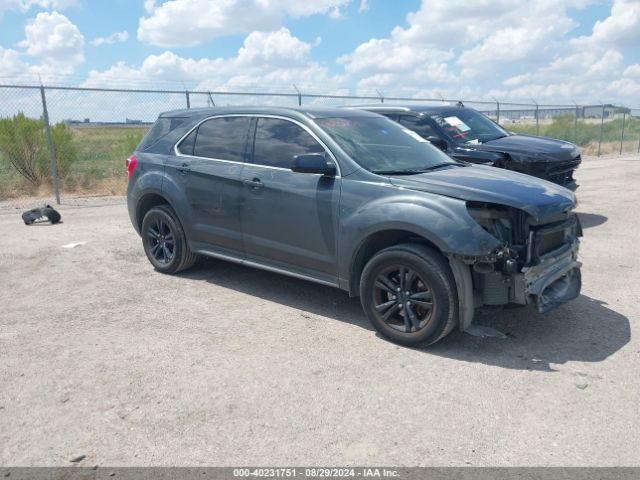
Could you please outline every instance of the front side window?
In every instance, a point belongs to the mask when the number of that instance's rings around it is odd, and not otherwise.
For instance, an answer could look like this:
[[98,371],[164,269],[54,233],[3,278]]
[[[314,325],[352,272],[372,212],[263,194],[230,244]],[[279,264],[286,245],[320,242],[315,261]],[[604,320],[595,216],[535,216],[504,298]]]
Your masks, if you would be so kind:
[[430,123],[430,119],[426,118],[420,118],[415,116],[409,115],[401,115],[399,119],[400,124],[417,133],[423,138],[434,137],[439,137],[439,136]]
[[320,118],[315,121],[352,159],[364,168],[375,173],[415,173],[442,166],[459,164],[416,133],[385,118],[364,116],[362,117],[346,117]]
[[255,140],[253,163],[261,165],[284,168],[290,168],[295,155],[325,152],[324,148],[306,131],[301,127],[287,120],[271,118],[258,118]]
[[[208,158],[240,162],[244,161],[247,143],[250,121],[250,117],[220,117],[206,120],[198,127],[195,139],[194,155]],[[182,145],[178,148],[182,149]]]

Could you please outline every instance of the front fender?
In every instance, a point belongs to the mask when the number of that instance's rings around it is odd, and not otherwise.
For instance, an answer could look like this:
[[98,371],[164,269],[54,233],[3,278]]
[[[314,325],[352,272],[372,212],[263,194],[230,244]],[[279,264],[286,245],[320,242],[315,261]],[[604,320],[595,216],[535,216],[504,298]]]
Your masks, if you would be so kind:
[[499,241],[484,230],[469,214],[463,200],[425,193],[401,192],[389,196],[378,198],[350,211],[344,208],[341,209],[341,244],[339,250],[340,279],[349,279],[352,265],[359,249],[371,235],[384,231],[399,230],[410,232],[431,242],[444,254],[474,257],[488,255],[499,245]]

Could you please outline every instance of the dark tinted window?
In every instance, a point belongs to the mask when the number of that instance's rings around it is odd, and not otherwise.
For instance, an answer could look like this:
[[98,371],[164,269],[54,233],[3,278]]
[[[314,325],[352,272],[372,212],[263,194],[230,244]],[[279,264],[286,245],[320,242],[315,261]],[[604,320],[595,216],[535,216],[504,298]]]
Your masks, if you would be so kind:
[[254,154],[254,163],[264,165],[286,168],[290,168],[294,156],[309,153],[319,153],[324,152],[324,148],[307,132],[299,126],[289,121],[270,118],[258,118]]
[[247,140],[250,121],[250,117],[221,117],[208,120],[201,124],[198,128],[197,135],[195,141],[194,155],[204,157],[241,162],[244,161],[244,157]]
[[189,155],[193,155],[196,135],[197,133],[197,129],[194,129],[178,146],[178,151],[183,154]]
[[434,136],[439,137],[439,136],[429,122],[429,119],[416,117],[417,116],[403,115],[399,118],[399,123],[409,129],[419,134],[421,137],[426,138],[430,136]]
[[185,123],[189,119],[182,117],[159,117],[155,123],[145,136],[138,147],[139,150],[144,150],[152,145],[171,131]]

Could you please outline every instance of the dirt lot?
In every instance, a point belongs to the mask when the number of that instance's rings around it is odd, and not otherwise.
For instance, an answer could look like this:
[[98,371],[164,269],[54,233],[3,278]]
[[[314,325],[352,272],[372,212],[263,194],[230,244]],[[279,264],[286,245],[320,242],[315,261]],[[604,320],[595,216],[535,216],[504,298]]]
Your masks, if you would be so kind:
[[[68,465],[72,456],[87,455],[81,465],[458,465],[640,465],[640,324],[640,261],[637,254],[640,237],[640,158],[588,160],[579,172],[579,206],[585,231],[582,252],[584,285],[582,297],[542,317],[529,309],[480,316],[477,322],[508,333],[508,338],[478,338],[459,332],[427,350],[401,348],[376,336],[361,313],[359,303],[340,291],[211,259],[177,278],[154,273],[130,224],[124,205],[62,209],[63,225],[24,227],[18,214],[0,214],[0,465]],[[73,249],[61,246],[78,241],[88,242]]]

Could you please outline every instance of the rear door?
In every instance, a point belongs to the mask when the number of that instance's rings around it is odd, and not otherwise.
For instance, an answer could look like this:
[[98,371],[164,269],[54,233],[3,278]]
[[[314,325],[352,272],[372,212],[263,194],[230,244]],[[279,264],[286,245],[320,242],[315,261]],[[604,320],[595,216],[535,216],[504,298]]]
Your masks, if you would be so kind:
[[243,255],[243,249],[240,216],[240,209],[243,187],[241,176],[242,166],[248,155],[248,141],[251,118],[246,116],[223,116],[207,119],[182,140],[177,147],[178,153],[175,159],[175,168],[184,185],[191,219],[190,238],[193,249],[206,249],[238,257]]
[[295,122],[283,118],[259,117],[257,121],[251,163],[245,164],[242,176],[244,183],[244,206],[242,212],[242,226],[247,259],[335,284],[337,273],[337,256],[336,239],[341,180],[339,176],[327,177],[317,174],[297,173],[290,170],[294,155],[325,152],[325,148],[306,128]]

